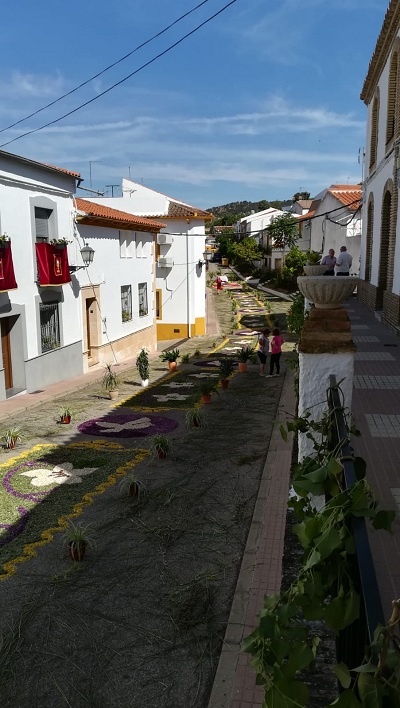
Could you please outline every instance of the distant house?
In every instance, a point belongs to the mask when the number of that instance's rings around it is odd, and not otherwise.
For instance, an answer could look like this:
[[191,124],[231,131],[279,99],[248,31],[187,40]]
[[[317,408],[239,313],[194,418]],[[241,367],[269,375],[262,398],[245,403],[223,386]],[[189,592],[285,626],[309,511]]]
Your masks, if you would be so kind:
[[310,210],[304,215],[299,217],[299,223],[301,231],[301,238],[298,243],[299,248],[304,251],[311,250],[325,255],[331,247],[338,254],[341,246],[346,246],[347,250],[353,257],[352,274],[359,274],[359,264],[361,237],[361,204],[362,194],[360,185],[337,185],[333,184],[317,195],[310,206]]
[[134,356],[144,347],[153,352],[157,347],[155,297],[155,283],[154,262],[157,236],[165,223],[140,217],[80,198],[75,198],[77,230],[82,243],[89,243],[95,251],[95,258],[89,269],[79,270],[76,275],[80,290],[82,313],[84,369],[98,363],[113,362],[116,356],[118,361]]
[[155,304],[157,324],[157,337],[160,341],[203,335],[206,331],[205,274],[206,270],[203,264],[203,254],[205,250],[205,224],[213,218],[211,213],[156,191],[141,184],[124,178],[122,184],[122,197],[98,198],[89,201],[119,209],[142,217],[162,220],[165,224],[157,238],[155,279],[156,283]]
[[290,210],[292,214],[301,216],[307,213],[311,208],[311,207],[313,200],[309,199],[307,200],[299,200],[293,203],[293,204]]
[[368,110],[365,164],[365,176],[363,186],[363,224],[360,275],[361,279],[357,295],[370,309],[382,313],[383,320],[393,328],[400,328],[400,244],[399,199],[398,194],[400,174],[400,96],[399,87],[400,71],[399,67],[400,51],[400,6],[397,0],[391,0],[371,59],[361,95]]
[[[267,228],[276,217],[284,215],[285,212],[271,207],[258,213],[254,212],[247,216],[240,219],[235,225],[235,233],[240,238],[244,238],[249,236],[253,237],[262,248],[264,252],[264,256],[263,263],[260,264],[268,270],[279,268],[281,264],[279,260],[281,257],[280,253],[272,252],[273,244],[270,236],[268,233]],[[274,264],[276,259],[278,259],[278,265]]]

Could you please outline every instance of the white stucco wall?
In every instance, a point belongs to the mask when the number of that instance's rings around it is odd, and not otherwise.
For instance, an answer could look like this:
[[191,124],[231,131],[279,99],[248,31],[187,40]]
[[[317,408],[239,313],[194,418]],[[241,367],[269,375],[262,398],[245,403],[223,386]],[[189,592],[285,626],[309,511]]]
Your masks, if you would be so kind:
[[[77,271],[76,276],[81,287],[87,286],[91,283],[100,287],[100,307],[101,317],[106,326],[102,327],[102,344],[107,344],[108,340],[115,341],[127,335],[141,330],[152,325],[155,317],[154,308],[153,271],[153,235],[149,233],[123,231],[105,227],[93,226],[78,224],[79,235],[96,251],[93,262],[88,269],[88,273],[84,270]],[[121,286],[131,285],[132,301],[132,320],[122,322],[121,305]],[[148,312],[146,316],[139,316],[138,283],[147,283]],[[123,236],[128,235],[132,238],[132,248],[127,250],[131,257],[121,256],[120,241],[120,232]]]
[[[168,197],[144,186],[124,179],[122,183],[123,197],[89,199],[113,208],[140,216],[153,216],[168,225],[159,232],[171,234],[171,245],[160,245],[160,255],[173,259],[173,268],[162,268],[156,265],[156,288],[161,290],[162,310],[162,319],[158,321],[164,325],[180,323],[194,325],[196,319],[205,318],[205,265],[201,270],[197,265],[199,260],[203,261],[203,253],[205,249],[205,221],[195,217],[191,219],[166,217],[169,205]],[[176,199],[171,197],[172,201],[185,204]],[[188,334],[179,332],[179,336]]]
[[[306,411],[310,411],[313,420],[319,421],[328,407],[327,402],[327,390],[329,386],[329,375],[335,375],[344,396],[344,405],[346,409],[351,410],[354,368],[354,354],[350,353],[332,354],[333,353],[319,354],[299,353],[299,416],[303,415]],[[312,442],[303,434],[299,434],[299,460],[312,453],[313,449]]]

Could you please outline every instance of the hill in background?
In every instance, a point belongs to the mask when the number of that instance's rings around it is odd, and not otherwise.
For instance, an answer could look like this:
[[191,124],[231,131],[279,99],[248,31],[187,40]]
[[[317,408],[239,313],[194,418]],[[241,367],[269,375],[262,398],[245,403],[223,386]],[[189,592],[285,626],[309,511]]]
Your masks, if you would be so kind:
[[262,200],[258,202],[242,201],[233,202],[223,205],[207,208],[207,211],[211,212],[214,216],[215,221],[223,220],[227,224],[231,224],[237,221],[241,218],[249,215],[252,211],[257,212],[262,211],[271,207],[273,208],[280,209],[284,206],[292,204],[292,200],[276,200],[272,201]]

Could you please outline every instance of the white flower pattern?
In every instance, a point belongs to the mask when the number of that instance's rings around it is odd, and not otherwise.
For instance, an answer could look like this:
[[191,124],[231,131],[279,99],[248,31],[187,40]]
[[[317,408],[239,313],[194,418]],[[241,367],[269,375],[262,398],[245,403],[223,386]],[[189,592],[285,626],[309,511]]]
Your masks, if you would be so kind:
[[82,468],[74,469],[73,464],[68,462],[64,462],[59,465],[54,466],[53,469],[40,468],[21,473],[21,476],[31,477],[31,484],[36,487],[48,486],[55,484],[74,484],[82,482],[82,477],[95,472],[98,468]]
[[144,429],[148,428],[152,426],[151,420],[147,417],[143,417],[138,419],[122,423],[117,423],[102,421],[97,421],[96,424],[98,427],[102,428],[105,433],[111,433],[113,432],[118,433],[124,430],[133,430]]
[[193,387],[194,384],[189,382],[170,382],[172,383],[164,384],[163,383],[163,387],[176,388],[174,389],[181,388]]
[[189,395],[184,395],[175,393],[171,393],[169,394],[154,394],[154,398],[156,398],[158,402],[177,401],[182,401],[187,399]]

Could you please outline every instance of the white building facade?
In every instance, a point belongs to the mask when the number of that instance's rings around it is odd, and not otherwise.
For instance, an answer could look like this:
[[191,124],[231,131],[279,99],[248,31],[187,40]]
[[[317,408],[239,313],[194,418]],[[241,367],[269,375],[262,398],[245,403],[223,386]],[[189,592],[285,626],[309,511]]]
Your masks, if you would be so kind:
[[159,219],[165,223],[157,239],[155,255],[156,261],[155,279],[156,285],[155,301],[156,305],[157,339],[161,341],[201,335],[206,333],[205,269],[203,262],[203,255],[205,248],[205,223],[213,218],[210,213],[158,192],[132,180],[122,179],[122,197],[96,198],[91,201],[151,219]]
[[363,223],[360,272],[361,281],[358,290],[360,299],[371,309],[380,313],[383,320],[394,329],[400,327],[400,249],[398,207],[398,193],[400,158],[400,93],[399,89],[400,67],[400,6],[396,0],[390,1],[360,97],[366,104],[368,113],[365,164],[365,175],[363,185]]
[[336,257],[339,253],[341,246],[346,246],[347,251],[352,255],[353,260],[351,274],[358,275],[359,270],[362,222],[361,207],[362,194],[360,185],[332,185],[316,196],[310,211],[298,219],[301,226],[301,238],[297,244],[302,251],[313,251],[326,255],[330,249],[334,249]]

